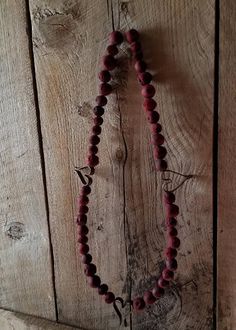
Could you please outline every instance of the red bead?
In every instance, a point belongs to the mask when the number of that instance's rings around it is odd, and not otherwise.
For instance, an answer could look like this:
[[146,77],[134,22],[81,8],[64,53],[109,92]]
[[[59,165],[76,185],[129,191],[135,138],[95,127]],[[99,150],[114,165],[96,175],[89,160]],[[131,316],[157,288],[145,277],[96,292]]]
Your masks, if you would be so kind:
[[164,202],[168,204],[173,204],[175,201],[175,196],[173,192],[165,192],[164,195]]
[[167,281],[164,279],[162,278],[164,277],[160,277],[158,280],[158,282],[157,282],[159,287],[164,288],[168,287],[169,285],[169,281]]
[[154,111],[146,111],[147,117],[147,121],[148,119],[149,123],[154,124],[152,123],[157,123],[159,119],[159,115],[158,112]]
[[134,42],[139,40],[139,34],[137,30],[133,29],[132,29],[125,33],[127,41],[130,43]]
[[87,205],[89,202],[89,198],[85,195],[81,195],[78,200],[79,204],[82,205]]
[[78,238],[78,242],[82,244],[86,244],[88,241],[88,237],[86,236],[79,236]]
[[107,103],[107,98],[103,95],[98,95],[96,98],[96,102],[98,106],[105,106]]
[[151,291],[148,291],[144,292],[143,298],[145,302],[147,305],[151,305],[151,304],[155,303],[156,299]]
[[98,289],[98,293],[99,295],[103,295],[107,293],[108,289],[108,286],[105,284],[101,284]]
[[[92,146],[89,146],[89,152],[90,154],[94,154],[94,155],[98,153],[98,147],[94,145],[90,145]],[[98,117],[96,118],[100,118],[102,117]]]
[[112,45],[114,45],[121,44],[123,41],[124,40],[123,35],[120,31],[114,31],[110,33],[109,39]]
[[141,73],[145,71],[147,67],[146,63],[142,60],[138,60],[136,61],[134,66],[136,71],[139,73]]
[[170,270],[175,271],[177,269],[178,265],[176,259],[172,258],[174,259],[167,259],[166,262],[166,267]]
[[87,254],[89,250],[89,246],[86,244],[79,244],[79,252],[83,255]]
[[161,159],[156,159],[155,162],[157,171],[165,171],[167,168],[167,162],[165,160]]
[[157,286],[158,287],[154,287],[152,291],[152,292],[154,296],[154,297],[159,298],[164,295],[165,291],[164,288]]
[[144,59],[143,58],[143,52],[140,50],[141,51],[133,52],[133,59],[136,61]]
[[162,146],[155,146],[155,148],[153,150],[154,154],[154,158],[157,159],[162,159],[166,156],[167,152],[166,148]]
[[104,108],[100,106],[95,106],[93,109],[94,114],[97,116],[102,116],[104,113]]
[[92,133],[98,135],[100,135],[102,130],[100,126],[98,125],[94,125],[92,128]]
[[150,83],[152,79],[152,75],[148,72],[140,72],[138,75],[138,79],[141,84],[144,85],[148,84]]
[[151,124],[151,132],[155,134],[156,133],[160,133],[162,130],[162,126],[158,123],[154,123],[156,124]]
[[178,237],[170,237],[169,240],[168,245],[173,248],[175,249],[179,248],[180,245],[180,241]]
[[153,85],[149,84],[145,85],[142,88],[141,92],[144,97],[148,98],[152,98],[155,94],[155,89]]
[[165,204],[166,212],[167,217],[176,217],[179,213],[179,207],[177,205],[173,204]]
[[165,251],[165,255],[167,258],[168,259],[172,259],[176,257],[177,255],[177,250],[170,247],[168,247]]
[[166,268],[166,270],[165,268],[162,272],[162,275],[163,279],[167,281],[171,281],[174,277],[174,273],[170,270]]
[[83,224],[79,225],[78,226],[78,234],[81,235],[87,235],[89,231],[87,226]]
[[91,276],[88,276],[87,281],[88,279],[88,285],[89,283],[90,287],[94,288],[98,288],[100,285],[101,281],[99,276],[95,275]]
[[111,292],[107,292],[104,297],[106,303],[110,304],[114,302],[115,300],[115,295]]
[[84,272],[86,276],[93,276],[96,272],[97,271],[96,266],[92,263],[88,264],[86,264],[84,268]]
[[157,104],[155,100],[151,98],[145,98],[143,104],[144,109],[147,111],[151,111],[155,109],[157,105]]
[[133,302],[133,307],[135,311],[140,311],[144,309],[145,307],[145,302],[143,298],[142,297],[138,297],[134,299]]
[[81,259],[82,263],[87,264],[91,263],[92,259],[92,256],[90,254],[86,254],[82,256]]
[[177,220],[174,218],[167,218],[166,221],[167,226],[176,226],[177,224]]
[[152,137],[152,144],[158,146],[158,145],[162,145],[164,142],[164,136],[162,134],[156,133],[157,134],[153,134]]
[[104,68],[107,70],[111,71],[116,67],[117,63],[116,59],[111,55],[105,55],[102,60],[103,62]]
[[91,192],[91,187],[88,185],[86,185],[81,188],[81,193],[87,195],[89,195]]
[[168,233],[170,237],[174,237],[178,235],[178,232],[176,228],[174,227],[169,227],[168,229]]
[[117,45],[110,45],[107,47],[107,51],[109,55],[114,56],[118,54],[118,52],[119,52],[117,47],[115,46]]
[[78,225],[86,224],[87,222],[87,215],[85,214],[80,214],[77,216],[77,220],[76,220]]
[[91,139],[89,140],[92,145],[98,145],[100,141],[100,139],[97,135],[93,135],[89,138]]
[[99,76],[98,74],[100,81],[101,81],[105,83],[110,81],[111,77],[111,75],[109,71],[107,70],[101,70],[103,71],[99,72]]
[[136,42],[132,42],[130,46],[130,48],[132,52],[136,52],[141,51],[141,47],[142,49],[141,44],[139,41],[134,41]]
[[100,87],[100,92],[101,94],[106,96],[107,95],[111,94],[112,90],[112,86],[111,85],[106,83],[101,83],[99,89]]
[[94,154],[90,154],[87,159],[87,164],[92,167],[94,167],[98,165],[99,163],[99,157]]
[[83,205],[82,204],[79,208],[79,213],[82,214],[88,213],[89,210],[87,206]]
[[100,127],[103,123],[103,118],[101,116],[97,116],[93,118],[94,124],[96,125],[100,125]]

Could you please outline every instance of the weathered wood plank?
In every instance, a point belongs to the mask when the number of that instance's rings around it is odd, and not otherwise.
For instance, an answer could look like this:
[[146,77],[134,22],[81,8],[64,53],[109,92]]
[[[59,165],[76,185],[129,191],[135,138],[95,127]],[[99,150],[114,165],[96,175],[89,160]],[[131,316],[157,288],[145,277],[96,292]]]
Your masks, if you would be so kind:
[[0,175],[1,182],[0,199],[0,224],[1,228],[0,237],[0,306],[14,310],[37,315],[51,319],[55,319],[55,311],[48,229],[39,145],[36,112],[34,100],[31,65],[27,32],[27,23],[25,1],[7,1],[3,0],[0,4],[0,84]]
[[236,193],[235,189],[236,181],[235,171],[236,161],[235,155],[236,151],[236,136],[235,132],[236,126],[236,115],[235,111],[236,103],[235,80],[236,74],[236,41],[235,37],[236,29],[235,25],[236,13],[236,5],[235,1],[230,1],[220,0],[220,58],[219,103],[219,139],[218,170],[218,248],[218,329],[231,330],[236,328],[236,311],[235,307],[236,303],[236,280],[235,273],[236,267],[235,254],[236,244],[235,240],[236,232],[235,220],[236,204],[235,206]]

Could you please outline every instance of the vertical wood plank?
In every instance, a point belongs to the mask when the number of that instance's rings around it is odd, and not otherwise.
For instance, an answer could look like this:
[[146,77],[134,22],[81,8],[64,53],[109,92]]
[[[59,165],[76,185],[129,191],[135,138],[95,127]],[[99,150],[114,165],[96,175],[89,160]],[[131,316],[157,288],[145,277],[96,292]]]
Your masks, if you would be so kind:
[[230,1],[220,0],[220,57],[219,102],[219,139],[218,170],[218,241],[217,239],[218,248],[218,329],[231,330],[236,328],[236,312],[235,308],[236,300],[236,280],[235,271],[236,267],[235,254],[236,245],[235,240],[236,233],[235,218],[236,209],[235,204],[236,195],[235,190],[236,181],[235,172],[236,160],[235,156],[236,148],[236,136],[235,132],[236,124],[236,116],[235,112],[236,100],[235,84],[236,68],[236,41],[235,37],[236,29],[235,25],[236,13],[236,5],[235,1]]
[[49,246],[48,228],[38,137],[36,111],[35,107],[28,39],[26,10],[24,1],[7,1],[3,0],[0,4],[0,109],[0,177],[1,181],[0,200],[0,280],[1,284],[0,291],[0,306],[14,310],[37,315],[51,319],[55,319],[55,311],[50,251]]

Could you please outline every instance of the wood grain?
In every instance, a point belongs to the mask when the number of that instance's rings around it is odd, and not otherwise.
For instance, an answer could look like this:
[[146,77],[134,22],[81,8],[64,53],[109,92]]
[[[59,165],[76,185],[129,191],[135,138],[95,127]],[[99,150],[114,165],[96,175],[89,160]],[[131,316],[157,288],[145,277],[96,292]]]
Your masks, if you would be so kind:
[[[94,291],[88,288],[80,265],[76,244],[76,231],[74,221],[75,209],[73,205],[79,188],[79,183],[73,173],[73,167],[84,163],[97,83],[96,75],[99,70],[101,56],[107,43],[107,36],[113,26],[122,30],[134,27],[141,31],[146,57],[154,75],[157,88],[157,100],[169,152],[168,160],[171,169],[194,175],[193,179],[187,182],[178,190],[177,201],[180,206],[179,229],[182,246],[179,257],[179,270],[174,285],[163,299],[145,313],[130,317],[128,329],[211,329],[212,325],[212,151],[214,40],[214,1],[170,1],[92,1],[71,1],[67,3],[57,0],[31,0],[30,7],[33,30],[34,52],[47,177],[52,241],[55,259],[55,275],[59,320],[91,329],[116,329],[118,324],[111,307],[104,304]],[[110,285],[115,294],[125,297],[134,296],[150,286],[162,266],[165,229],[160,201],[161,193],[160,176],[155,172],[149,140],[149,132],[142,112],[138,86],[129,60],[125,59],[124,52],[120,59],[123,64],[121,72],[116,75],[116,92],[111,98],[104,117],[105,121],[100,151],[100,164],[94,181],[95,185],[91,198],[91,208],[89,213],[90,247],[102,279]],[[173,185],[177,184],[179,177],[174,176]]]
[[236,73],[236,44],[235,37],[236,29],[235,25],[236,13],[236,3],[233,1],[226,1],[222,0],[220,3],[220,69],[219,92],[219,134],[218,175],[218,240],[217,238],[218,263],[218,329],[231,330],[236,328],[236,312],[235,308],[236,300],[236,277],[234,272],[236,268],[235,253],[236,246],[235,239],[236,234],[235,217],[236,208],[235,204],[236,194],[235,190],[236,180],[235,172],[236,160],[235,156],[236,148],[236,136],[235,132],[236,124],[235,122],[236,118],[235,110],[236,102],[235,81]]
[[1,182],[0,199],[0,224],[1,228],[0,237],[0,306],[14,310],[49,318],[55,320],[55,311],[48,229],[42,173],[38,136],[36,112],[34,97],[27,30],[26,10],[24,1],[7,1],[3,0],[0,4],[0,84],[0,175]]

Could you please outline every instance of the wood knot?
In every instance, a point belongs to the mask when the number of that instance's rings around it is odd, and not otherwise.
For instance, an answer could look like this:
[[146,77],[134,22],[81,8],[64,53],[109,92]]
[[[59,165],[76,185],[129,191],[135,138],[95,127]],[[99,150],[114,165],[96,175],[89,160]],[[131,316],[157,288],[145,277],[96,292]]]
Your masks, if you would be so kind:
[[22,239],[25,235],[25,227],[23,223],[17,222],[12,222],[8,224],[6,230],[5,229],[5,234],[10,238],[14,240],[18,240]]
[[119,148],[118,148],[115,153],[115,156],[116,160],[120,161],[118,162],[122,161],[122,160],[124,156],[124,152]]

